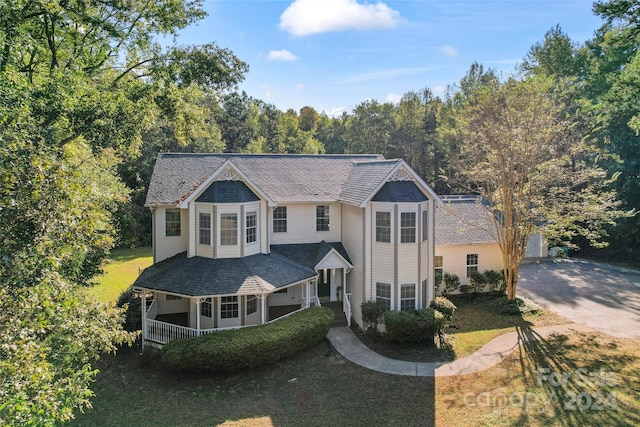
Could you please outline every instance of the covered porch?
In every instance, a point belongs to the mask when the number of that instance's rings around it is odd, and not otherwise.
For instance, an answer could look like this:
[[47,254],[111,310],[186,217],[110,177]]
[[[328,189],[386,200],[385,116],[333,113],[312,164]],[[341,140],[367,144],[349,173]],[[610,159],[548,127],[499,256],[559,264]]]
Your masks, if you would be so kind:
[[147,268],[133,285],[142,297],[142,335],[145,342],[161,345],[176,339],[190,338],[214,332],[265,324],[320,303],[317,297],[317,273],[313,270],[267,254],[259,254],[241,258],[213,259],[198,257],[187,258],[184,252]]

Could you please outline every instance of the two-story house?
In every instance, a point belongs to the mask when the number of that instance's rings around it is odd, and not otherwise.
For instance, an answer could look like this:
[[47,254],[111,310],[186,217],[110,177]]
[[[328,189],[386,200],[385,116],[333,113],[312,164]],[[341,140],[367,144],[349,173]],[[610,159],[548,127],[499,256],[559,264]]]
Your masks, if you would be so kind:
[[134,285],[143,297],[143,339],[161,344],[173,339],[191,337],[223,329],[265,324],[289,313],[328,301],[341,300],[346,317],[362,326],[361,302],[379,300],[390,310],[411,310],[427,306],[434,297],[433,261],[435,252],[434,210],[442,201],[402,159],[387,160],[378,155],[262,155],[240,154],[161,154],[157,159],[145,204],[152,210],[154,264],[143,272]]

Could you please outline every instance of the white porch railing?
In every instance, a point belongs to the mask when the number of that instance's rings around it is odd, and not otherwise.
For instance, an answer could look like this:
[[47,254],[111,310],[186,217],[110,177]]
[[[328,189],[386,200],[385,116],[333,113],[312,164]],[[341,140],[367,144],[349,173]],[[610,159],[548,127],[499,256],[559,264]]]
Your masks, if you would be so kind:
[[145,339],[151,341],[162,344],[165,344],[173,340],[191,338],[198,336],[198,330],[191,328],[159,321],[150,319],[146,319],[146,330],[144,336]]
[[343,311],[345,314],[347,322],[347,324],[350,328],[351,318],[351,298],[352,294],[350,293],[346,293],[344,294],[343,303]]

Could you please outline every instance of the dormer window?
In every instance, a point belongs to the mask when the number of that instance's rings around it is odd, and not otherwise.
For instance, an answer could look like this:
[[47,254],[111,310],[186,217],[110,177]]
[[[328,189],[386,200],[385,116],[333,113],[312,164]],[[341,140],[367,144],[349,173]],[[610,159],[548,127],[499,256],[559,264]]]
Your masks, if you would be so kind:
[[329,231],[330,215],[330,208],[328,205],[316,206],[316,231]]
[[177,236],[181,236],[181,213],[179,209],[166,209],[165,214],[165,235],[168,237]]

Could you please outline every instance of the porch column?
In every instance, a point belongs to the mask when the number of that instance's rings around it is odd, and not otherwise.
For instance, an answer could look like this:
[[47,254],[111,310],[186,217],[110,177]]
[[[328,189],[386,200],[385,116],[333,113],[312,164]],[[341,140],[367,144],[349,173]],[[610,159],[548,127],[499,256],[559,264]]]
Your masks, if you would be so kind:
[[146,291],[142,289],[142,293],[141,297],[142,301],[141,303],[142,321],[142,335],[143,341],[147,338],[146,317],[147,317],[146,298]]
[[203,299],[201,298],[197,298],[195,299],[196,307],[196,315],[197,335],[200,336],[201,334],[201,303]]
[[346,300],[347,286],[346,276],[347,272],[346,273],[346,268],[343,267],[342,270],[342,292],[343,300]]
[[268,320],[268,316],[267,315],[268,311],[267,304],[267,299],[268,295],[263,293],[260,297],[261,301],[261,324],[266,324]]

